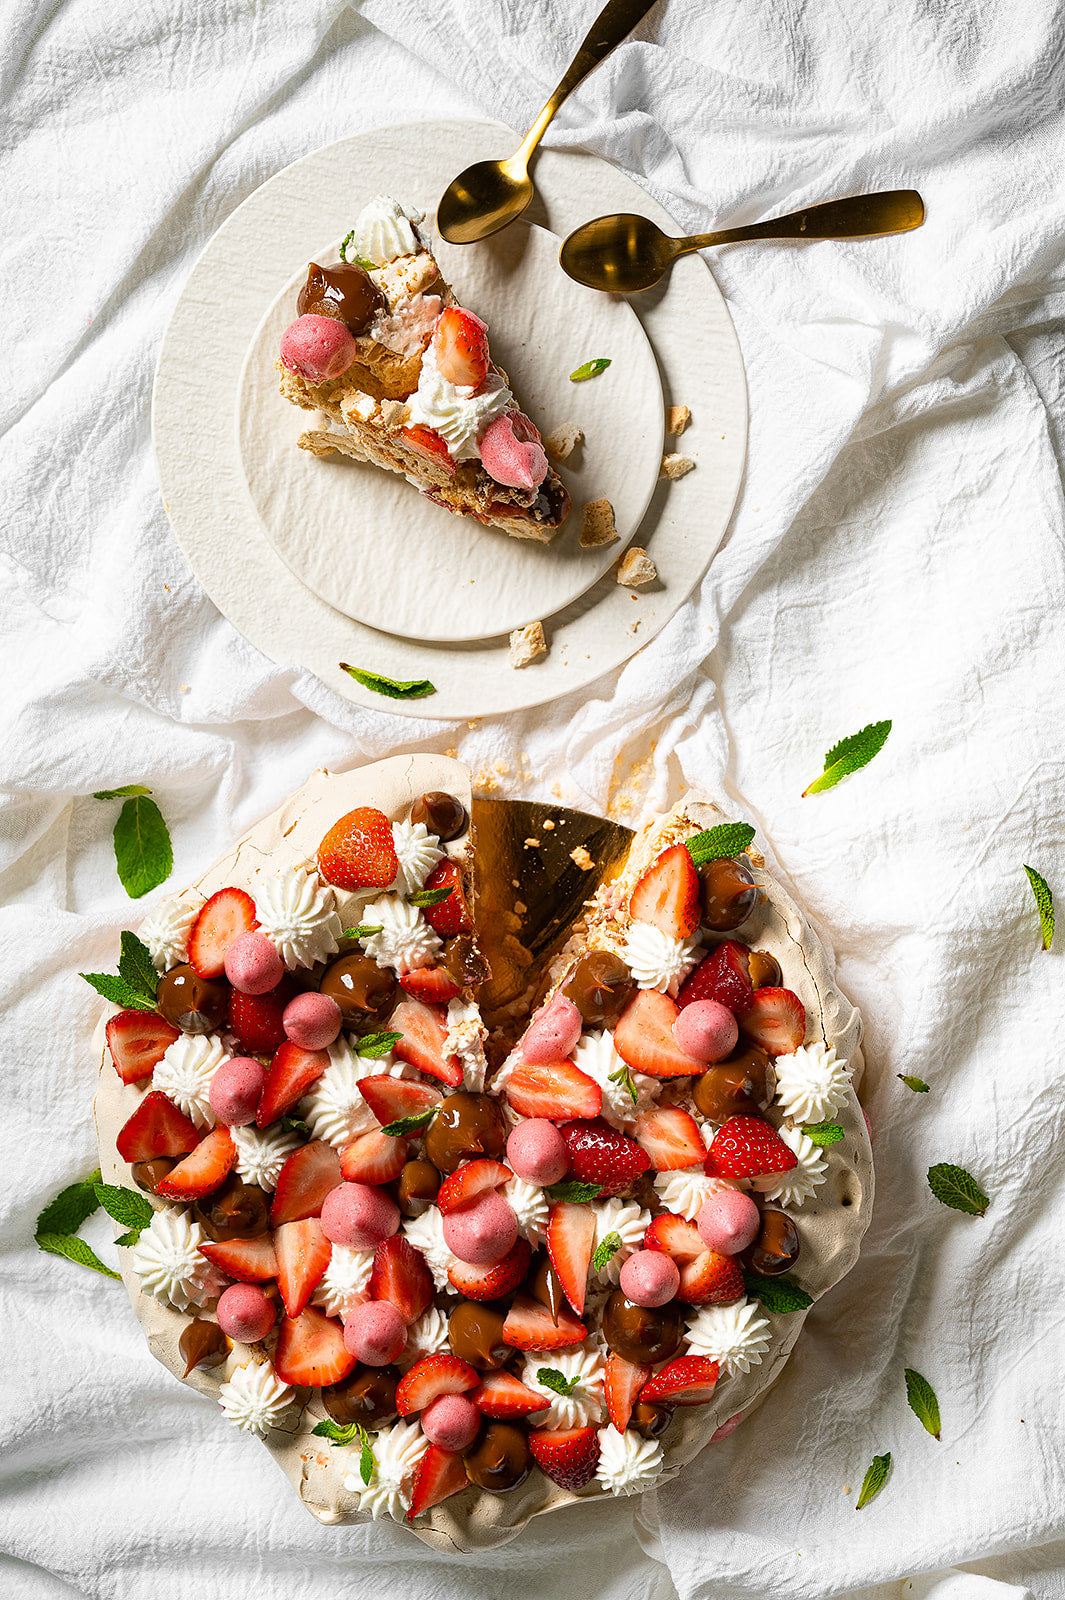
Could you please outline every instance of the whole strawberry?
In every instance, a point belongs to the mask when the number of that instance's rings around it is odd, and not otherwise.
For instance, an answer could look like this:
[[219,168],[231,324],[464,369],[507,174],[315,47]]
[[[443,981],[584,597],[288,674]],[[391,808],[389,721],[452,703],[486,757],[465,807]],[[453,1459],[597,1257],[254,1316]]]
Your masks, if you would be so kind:
[[797,1164],[797,1158],[779,1136],[771,1124],[763,1118],[750,1115],[736,1115],[729,1118],[718,1131],[710,1145],[704,1165],[707,1174],[735,1180],[787,1172]]
[[570,1159],[571,1177],[581,1182],[601,1184],[600,1197],[621,1194],[650,1166],[650,1158],[640,1145],[615,1129],[601,1117],[571,1121],[560,1128],[566,1144]]
[[388,818],[378,808],[362,807],[351,811],[336,822],[322,840],[317,853],[318,869],[327,882],[346,890],[389,887],[398,874],[398,860]]

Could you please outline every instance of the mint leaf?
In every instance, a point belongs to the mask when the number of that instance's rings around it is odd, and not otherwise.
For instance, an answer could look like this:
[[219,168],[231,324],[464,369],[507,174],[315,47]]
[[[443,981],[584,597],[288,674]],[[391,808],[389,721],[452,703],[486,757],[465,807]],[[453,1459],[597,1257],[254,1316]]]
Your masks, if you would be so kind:
[[803,1131],[813,1144],[823,1147],[829,1146],[839,1142],[845,1137],[844,1129],[841,1125],[831,1122],[824,1122],[819,1124],[804,1127]]
[[616,1232],[609,1232],[595,1251],[592,1262],[593,1269],[598,1273],[606,1266],[622,1245],[620,1234]]
[[401,1118],[382,1126],[381,1131],[388,1136],[397,1137],[404,1136],[427,1127],[436,1115],[438,1107],[434,1106],[425,1111]]
[[693,835],[685,843],[694,864],[697,868],[717,859],[735,857],[743,853],[754,838],[755,828],[743,823],[725,823]]
[[867,765],[882,748],[891,730],[892,722],[887,720],[868,725],[859,732],[840,741],[827,752],[824,761],[825,771],[803,791],[803,797],[824,791],[836,785],[845,777]]
[[990,1204],[990,1199],[979,1187],[971,1174],[961,1167],[947,1163],[939,1163],[928,1169],[927,1180],[934,1197],[947,1207],[973,1215],[983,1216]]
[[35,1236],[38,1247],[44,1251],[64,1257],[112,1279],[119,1279],[120,1275],[104,1265],[85,1241],[75,1235],[47,1233],[40,1232]]
[[582,382],[594,377],[606,369],[611,363],[611,358],[593,358],[576,368],[570,375],[570,382]]
[[623,1065],[608,1076],[608,1081],[620,1085],[629,1096],[634,1106],[638,1106],[638,1097],[631,1071],[627,1065]]
[[895,1076],[904,1083],[910,1090],[916,1093],[925,1093],[929,1092],[929,1085],[917,1077],[899,1073]]
[[439,904],[453,893],[454,886],[450,885],[431,889],[423,889],[407,894],[407,902],[412,906],[418,908],[426,908]]
[[551,1201],[560,1202],[582,1203],[594,1199],[600,1192],[602,1185],[597,1183],[585,1183],[574,1180],[564,1180],[546,1188],[544,1192]]
[[113,832],[116,863],[119,878],[128,895],[134,899],[140,898],[163,883],[170,875],[173,865],[173,854],[168,828],[154,800],[141,796],[125,800]]
[[[339,249],[340,258],[342,262],[347,263],[347,259],[346,251],[348,246],[354,238],[355,231],[353,228],[345,237],[341,243]],[[317,1428],[313,1431],[317,1433],[321,1430]]]
[[428,680],[395,680],[385,676],[341,662],[340,668],[364,687],[372,691],[394,699],[415,699],[435,694],[437,688]]
[[353,1444],[361,1437],[363,1430],[357,1422],[341,1426],[331,1419],[327,1419],[318,1423],[312,1430],[313,1435],[328,1439],[333,1446],[344,1446]]
[[160,976],[155,967],[147,946],[132,931],[124,930],[121,935],[121,953],[119,963],[119,974],[132,989],[139,990],[154,1003]]
[[93,798],[103,801],[129,797],[145,797],[151,795],[151,789],[142,785],[128,785],[114,789],[94,792]]
[[344,930],[343,937],[353,939],[363,939],[379,933],[383,931],[383,925],[360,924],[356,927]]
[[1044,878],[1031,866],[1025,865],[1024,870],[1027,875],[1035,898],[1040,920],[1042,939],[1042,950],[1050,950],[1054,932],[1054,911],[1051,891]]
[[808,1308],[813,1302],[812,1297],[787,1277],[766,1278],[744,1272],[745,1289],[748,1295],[761,1301],[764,1307],[771,1312],[785,1314]]
[[402,1033],[396,1032],[379,1032],[365,1035],[356,1041],[355,1048],[357,1054],[370,1059],[379,1059],[388,1054],[396,1043],[403,1037]]
[[360,1455],[360,1477],[365,1485],[369,1485],[375,1468],[375,1459],[365,1430],[361,1430],[362,1436],[362,1449]]
[[557,1370],[541,1366],[536,1375],[538,1383],[563,1397],[568,1397],[576,1387],[580,1380],[579,1375],[570,1380]]
[[280,1119],[282,1130],[289,1133],[295,1133],[309,1139],[311,1132],[309,1124],[300,1118],[290,1115],[285,1115]]
[[891,1452],[875,1457],[864,1478],[856,1505],[856,1510],[861,1510],[881,1491],[887,1478],[891,1463]]
[[97,1182],[95,1189],[97,1200],[110,1217],[130,1230],[121,1241],[124,1245],[136,1243],[142,1229],[150,1224],[155,1214],[152,1206],[145,1196],[134,1190]]
[[941,1435],[941,1425],[938,1401],[934,1391],[926,1379],[913,1369],[904,1369],[908,1404],[927,1432],[938,1441]]
[[155,1011],[155,1003],[139,990],[132,989],[122,976],[99,973],[80,973],[79,975],[104,998],[124,1009],[136,1009],[144,1011]]
[[117,1246],[130,1247],[138,1242],[142,1230],[139,1228],[134,1228],[118,1236],[114,1241]]
[[98,1209],[100,1203],[96,1193],[96,1185],[101,1176],[98,1169],[87,1178],[64,1188],[42,1211],[37,1220],[35,1231],[36,1235],[73,1235],[84,1221]]

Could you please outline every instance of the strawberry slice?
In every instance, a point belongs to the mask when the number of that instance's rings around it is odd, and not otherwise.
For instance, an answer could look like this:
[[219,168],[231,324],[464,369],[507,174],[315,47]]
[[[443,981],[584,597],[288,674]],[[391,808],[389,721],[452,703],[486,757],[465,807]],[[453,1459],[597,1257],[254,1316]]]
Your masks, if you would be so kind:
[[704,1164],[705,1171],[710,1175],[733,1179],[755,1178],[789,1171],[797,1165],[797,1158],[769,1122],[760,1117],[749,1115],[736,1115],[729,1118],[717,1132],[707,1152]]
[[738,1016],[744,1013],[750,1006],[754,993],[749,974],[749,948],[738,941],[726,940],[712,951],[691,973],[678,993],[677,1002],[681,1008],[696,1001],[713,1000],[721,1004]]
[[215,979],[224,975],[224,955],[237,938],[258,926],[255,903],[245,891],[228,886],[218,891],[207,900],[191,926],[188,943],[188,961],[199,976],[206,979]]
[[413,1521],[418,1515],[468,1486],[468,1479],[461,1453],[445,1451],[436,1444],[430,1444],[416,1467],[412,1483],[410,1506],[406,1513],[406,1520]]
[[407,1160],[408,1144],[404,1138],[387,1135],[378,1128],[359,1136],[341,1151],[339,1160],[340,1170],[344,1181],[378,1185],[390,1182],[398,1177]]
[[368,1286],[369,1297],[374,1300],[387,1300],[400,1311],[408,1325],[417,1320],[433,1302],[434,1286],[432,1275],[422,1253],[401,1234],[396,1234],[382,1242],[376,1250]]
[[358,1081],[358,1087],[374,1115],[382,1126],[407,1117],[421,1114],[440,1105],[442,1101],[442,1095],[430,1086],[413,1080],[399,1079],[386,1074],[366,1077]]
[[583,1315],[586,1296],[588,1271],[595,1245],[596,1225],[595,1213],[590,1205],[560,1202],[551,1209],[547,1233],[547,1249],[551,1264],[569,1302],[578,1317]]
[[690,1114],[676,1106],[660,1106],[640,1114],[636,1119],[635,1138],[649,1156],[652,1167],[658,1172],[671,1171],[702,1164],[705,1159],[706,1149],[698,1125]]
[[638,1396],[651,1375],[651,1367],[632,1363],[612,1352],[607,1357],[604,1382],[606,1402],[610,1421],[619,1433],[625,1433]]
[[396,1006],[389,1021],[389,1029],[402,1035],[394,1047],[394,1055],[452,1087],[461,1085],[463,1078],[462,1065],[457,1055],[446,1053],[447,1015],[442,1008],[427,1005],[413,998],[406,998]]
[[[413,452],[432,464],[441,467],[452,476],[456,475],[456,465],[444,437],[436,430],[420,424],[416,424],[401,428],[400,434],[403,441]],[[445,505],[443,500],[436,502]]]
[[122,1082],[128,1084],[149,1077],[169,1046],[180,1037],[180,1032],[160,1016],[135,1009],[121,1011],[109,1020],[106,1026],[106,1044],[116,1071]]
[[669,996],[653,990],[639,990],[623,1011],[614,1032],[614,1048],[629,1067],[651,1076],[662,1078],[703,1074],[706,1066],[684,1053],[673,1037],[672,1029],[680,1009]]
[[446,1004],[461,994],[461,988],[443,967],[422,967],[399,975],[399,983],[406,993],[428,1004]]
[[597,1182],[601,1185],[599,1197],[623,1193],[650,1165],[647,1154],[638,1143],[616,1130],[601,1117],[570,1122],[561,1129],[569,1154],[571,1175],[580,1182]]
[[659,1251],[669,1255],[680,1264],[693,1261],[706,1252],[706,1246],[695,1224],[671,1213],[663,1212],[653,1218],[645,1233],[642,1247],[647,1250]]
[[157,1184],[155,1192],[164,1199],[191,1200],[210,1193],[219,1187],[236,1165],[237,1151],[228,1127],[221,1124],[210,1131],[192,1151]]
[[693,1405],[705,1403],[712,1397],[719,1374],[718,1363],[704,1356],[690,1355],[676,1358],[657,1372],[644,1387],[640,1395],[641,1402],[667,1402],[674,1405]]
[[671,938],[686,939],[697,930],[700,920],[700,891],[699,878],[690,853],[682,843],[663,851],[638,881],[631,895],[629,909],[633,920],[654,925]]
[[319,1216],[326,1196],[342,1182],[339,1158],[333,1147],[324,1141],[313,1141],[298,1148],[287,1158],[279,1174],[270,1211],[270,1227]]
[[509,1420],[549,1409],[551,1402],[541,1394],[531,1390],[506,1369],[485,1373],[477,1389],[471,1393],[470,1398],[487,1418],[498,1420]]
[[512,1249],[501,1261],[490,1266],[479,1266],[454,1259],[448,1270],[448,1276],[452,1286],[468,1299],[475,1301],[490,1301],[502,1298],[517,1288],[525,1278],[531,1256],[531,1247],[525,1239],[519,1237]]
[[498,1188],[512,1179],[514,1175],[510,1168],[498,1161],[488,1158],[478,1158],[467,1162],[443,1180],[435,1202],[444,1215],[474,1203],[487,1192]]
[[264,1128],[291,1110],[329,1065],[329,1054],[323,1050],[309,1051],[287,1040],[275,1052],[268,1070],[256,1117],[258,1128]]
[[449,383],[476,389],[485,381],[489,367],[489,351],[486,325],[472,313],[453,304],[444,309],[438,318],[433,331],[432,344],[438,370]]
[[273,1360],[274,1369],[281,1380],[291,1385],[318,1388],[339,1382],[356,1367],[356,1357],[346,1350],[341,1324],[313,1307],[309,1306],[295,1319],[285,1316],[281,1320],[277,1345]]
[[596,1117],[602,1109],[602,1090],[597,1083],[568,1060],[535,1065],[522,1062],[515,1067],[507,1080],[504,1092],[509,1105],[522,1116],[555,1120]]
[[321,1280],[329,1264],[332,1246],[324,1234],[317,1217],[283,1223],[273,1234],[277,1263],[277,1279],[285,1309],[289,1317],[297,1317],[309,1303],[313,1292]]
[[398,862],[389,819],[376,807],[360,807],[340,818],[323,838],[317,852],[318,869],[327,882],[346,890],[389,887],[398,873]]
[[529,1436],[529,1446],[532,1455],[543,1474],[564,1488],[574,1490],[583,1487],[594,1478],[599,1460],[600,1447],[597,1428],[590,1426],[560,1430],[534,1429]]
[[216,1242],[208,1241],[199,1246],[200,1253],[232,1279],[243,1282],[265,1282],[277,1277],[278,1265],[273,1239],[268,1233],[256,1237],[221,1240]]
[[806,1016],[802,1001],[791,991],[777,986],[755,990],[750,1006],[739,1020],[743,1032],[770,1055],[774,1056],[792,1053],[802,1045],[805,1036]]
[[515,1298],[505,1319],[503,1331],[504,1342],[514,1348],[524,1350],[549,1350],[581,1344],[588,1335],[585,1325],[571,1316],[564,1306],[558,1307],[556,1323],[550,1310],[526,1293],[519,1293]]
[[426,880],[424,887],[426,891],[435,891],[446,888],[451,892],[436,904],[425,907],[423,913],[427,922],[441,938],[450,938],[461,933],[472,933],[473,927],[466,898],[464,877],[460,866],[453,860],[446,858],[437,863]]
[[122,1159],[131,1164],[160,1157],[178,1157],[193,1151],[200,1140],[200,1131],[162,1092],[150,1090],[116,1136],[116,1148]]
[[424,1409],[441,1395],[466,1393],[477,1388],[480,1382],[479,1374],[473,1367],[453,1354],[439,1351],[427,1355],[416,1361],[399,1383],[396,1390],[396,1407],[402,1417]]
[[680,1284],[676,1298],[688,1305],[731,1304],[743,1296],[745,1289],[742,1271],[735,1257],[705,1250],[700,1256],[680,1266]]
[[272,1055],[286,1040],[282,1019],[285,1008],[299,991],[297,983],[291,975],[286,974],[275,988],[260,995],[246,995],[234,989],[230,991],[229,1000],[228,1023],[230,1029],[237,1037],[241,1050],[248,1055]]

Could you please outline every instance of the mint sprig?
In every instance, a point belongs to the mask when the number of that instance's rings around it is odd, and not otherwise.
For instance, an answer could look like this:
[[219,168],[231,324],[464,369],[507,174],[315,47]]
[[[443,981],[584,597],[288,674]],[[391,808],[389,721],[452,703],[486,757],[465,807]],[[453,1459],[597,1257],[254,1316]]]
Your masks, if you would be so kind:
[[895,1075],[901,1081],[913,1092],[918,1093],[929,1093],[930,1086],[918,1077],[899,1073]]
[[105,998],[124,1009],[155,1010],[159,977],[147,948],[135,934],[126,929],[121,936],[121,950],[118,975],[81,972],[80,976]]
[[941,1435],[941,1423],[938,1401],[934,1391],[927,1379],[913,1369],[904,1369],[908,1405],[931,1436],[939,1442]]
[[767,1278],[751,1273],[744,1272],[745,1292],[751,1297],[759,1300],[768,1311],[780,1314],[786,1314],[806,1309],[813,1304],[812,1297],[786,1276]]
[[567,1397],[572,1394],[580,1381],[580,1374],[568,1380],[559,1370],[545,1367],[540,1367],[536,1375],[538,1383],[563,1397]]
[[824,772],[803,791],[803,798],[821,792],[836,785],[845,777],[867,765],[882,748],[892,728],[892,721],[886,720],[868,725],[854,735],[841,740],[827,752],[824,761]]
[[87,1179],[78,1181],[61,1191],[40,1213],[35,1228],[35,1241],[42,1251],[64,1257],[114,1280],[121,1276],[105,1265],[86,1242],[77,1236],[77,1229],[98,1209],[100,1202],[96,1192],[96,1187],[101,1175],[98,1169]]
[[454,884],[430,889],[420,889],[407,895],[407,902],[412,906],[418,908],[425,908],[435,906],[448,898],[454,892]]
[[928,1169],[927,1180],[933,1195],[944,1205],[971,1215],[983,1216],[991,1202],[989,1198],[980,1188],[970,1173],[959,1166],[948,1163],[939,1163]]
[[595,377],[611,365],[611,358],[593,358],[577,367],[570,375],[570,382],[583,382]]
[[615,1231],[607,1234],[597,1248],[593,1256],[592,1265],[595,1272],[600,1273],[607,1265],[623,1244],[619,1233]]
[[369,1485],[375,1466],[375,1460],[366,1430],[361,1424],[356,1423],[340,1426],[331,1419],[326,1419],[315,1426],[312,1431],[312,1435],[327,1438],[334,1447],[353,1445],[361,1440],[360,1467],[360,1475],[364,1484]]
[[619,1085],[629,1096],[634,1106],[638,1106],[638,1096],[631,1070],[626,1063],[608,1075],[608,1081]]
[[694,835],[684,842],[697,869],[713,860],[738,856],[747,849],[755,835],[755,829],[747,824],[733,822],[721,824]]
[[369,1059],[379,1059],[387,1055],[403,1036],[401,1032],[378,1032],[364,1035],[356,1040],[355,1046],[356,1054]]
[[154,1209],[145,1196],[138,1192],[124,1187],[108,1185],[98,1181],[95,1186],[95,1194],[99,1203],[111,1218],[129,1230],[116,1242],[129,1246],[136,1243],[142,1230],[150,1224],[154,1216]]
[[105,800],[126,796],[113,831],[117,875],[130,898],[139,899],[163,883],[169,876],[173,867],[173,851],[168,827],[155,801],[150,798],[151,790],[142,785],[129,785],[122,788],[95,792],[94,798]]
[[828,1121],[802,1128],[804,1133],[816,1146],[826,1147],[842,1141],[845,1136],[845,1131],[841,1125]]
[[886,1481],[891,1465],[891,1455],[889,1451],[883,1455],[874,1457],[873,1461],[865,1475],[856,1504],[856,1510],[861,1510],[880,1492]]
[[340,668],[364,687],[372,691],[391,698],[408,700],[420,698],[434,694],[437,688],[428,680],[396,680],[368,670],[358,668],[340,661]]
[[423,1112],[414,1114],[398,1119],[382,1126],[381,1132],[391,1137],[402,1137],[419,1131],[428,1127],[440,1107],[434,1106]]
[[104,998],[123,1009],[135,1009],[150,1012],[156,1010],[154,1001],[146,997],[141,991],[133,989],[120,976],[104,973],[79,973],[81,977]]
[[583,1203],[591,1200],[599,1195],[602,1185],[597,1183],[585,1183],[574,1180],[564,1180],[545,1188],[544,1193],[553,1202]]
[[345,938],[359,940],[373,936],[383,931],[383,925],[360,924],[356,927],[344,930],[342,936]]
[[1055,923],[1052,894],[1048,884],[1038,871],[1029,865],[1025,865],[1024,870],[1031,886],[1039,914],[1042,940],[1042,948],[1045,952],[1051,948]]

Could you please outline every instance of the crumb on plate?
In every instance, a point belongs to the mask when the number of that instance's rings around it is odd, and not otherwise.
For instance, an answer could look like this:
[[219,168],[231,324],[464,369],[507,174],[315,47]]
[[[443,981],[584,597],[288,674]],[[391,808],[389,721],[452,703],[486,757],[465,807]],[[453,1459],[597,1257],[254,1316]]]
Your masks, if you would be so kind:
[[578,443],[584,439],[584,432],[576,423],[565,423],[556,428],[543,441],[545,453],[552,462],[564,461],[568,458]]
[[632,587],[639,587],[652,582],[657,578],[657,570],[654,563],[642,547],[632,546],[623,555],[617,564],[616,577],[618,583]]
[[613,509],[607,498],[600,498],[583,505],[583,523],[580,539],[581,548],[599,547],[611,543],[618,537],[614,517]]
[[679,436],[689,426],[691,419],[690,408],[685,405],[672,406],[667,409],[666,426],[666,432],[671,436]]
[[509,664],[516,669],[523,668],[548,652],[543,627],[541,621],[535,621],[510,633],[509,640]]
[[668,454],[663,457],[660,472],[660,476],[670,479],[679,479],[695,468],[696,462],[691,458],[678,454]]

